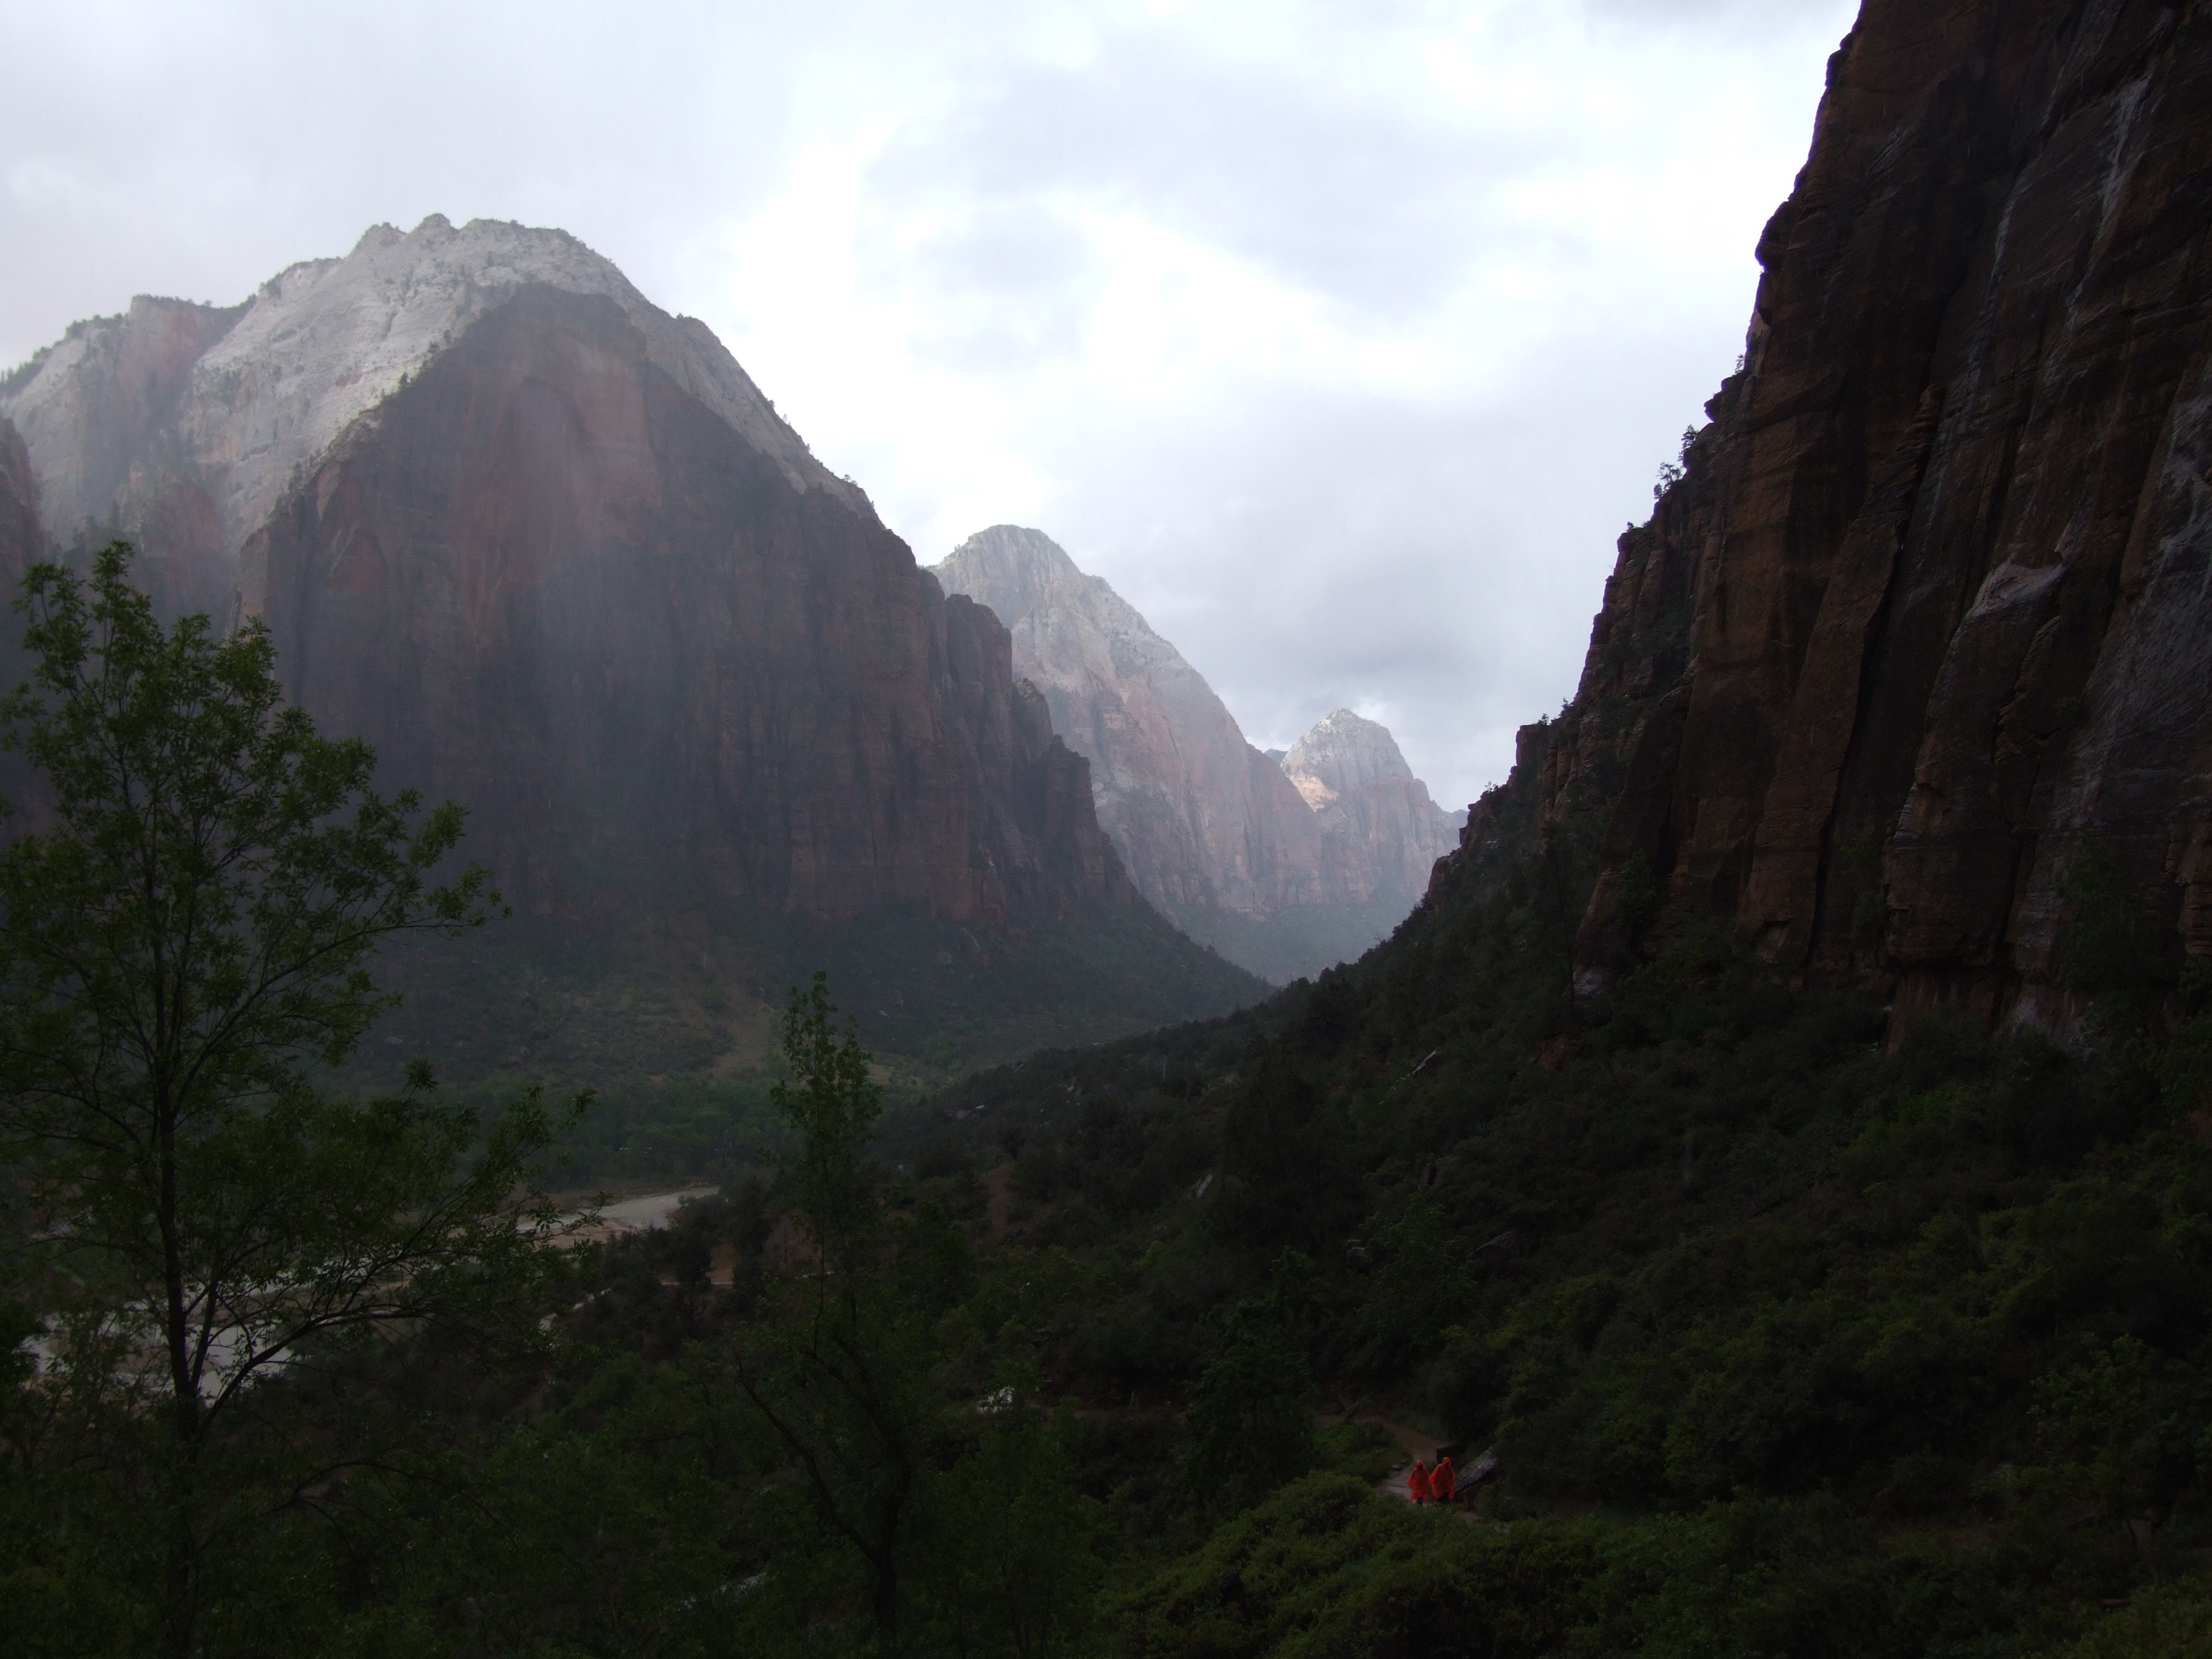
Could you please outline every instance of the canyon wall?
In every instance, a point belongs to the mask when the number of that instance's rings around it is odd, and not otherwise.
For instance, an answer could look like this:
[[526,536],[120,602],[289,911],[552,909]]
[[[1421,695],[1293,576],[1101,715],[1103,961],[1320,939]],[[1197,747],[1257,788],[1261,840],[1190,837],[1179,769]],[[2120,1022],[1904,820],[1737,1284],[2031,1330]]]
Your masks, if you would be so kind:
[[369,738],[391,778],[471,803],[476,845],[522,905],[539,913],[593,904],[647,874],[680,868],[719,891],[830,918],[890,902],[991,926],[1085,899],[1127,902],[1131,889],[1095,823],[1065,809],[1084,766],[1018,706],[1005,633],[981,607],[945,600],[851,484],[826,472],[700,325],[659,313],[608,264],[561,233],[431,220],[408,237],[380,227],[348,258],[293,267],[240,307],[141,299],[125,315],[80,325],[12,378],[0,404],[22,427],[50,529],[80,542],[122,532],[140,544],[139,574],[166,610],[265,617],[293,692],[329,728]]
[[13,423],[0,416],[0,578],[11,590],[26,566],[43,556],[44,544],[37,504],[37,490],[27,448]]
[[1050,706],[1055,730],[1089,762],[1099,817],[1145,894],[1158,904],[1221,906],[1253,912],[1324,900],[1310,811],[1280,769],[1248,744],[1231,714],[1194,669],[1102,579],[1085,573],[1042,532],[1002,525],[975,534],[931,570],[947,592],[965,595],[991,609],[1012,634],[1016,672],[1037,685]]
[[1300,741],[1293,771],[1249,744],[1227,708],[1193,666],[1103,579],[1085,573],[1049,538],[1033,529],[999,525],[971,537],[932,570],[945,589],[986,604],[1011,631],[1015,672],[1037,686],[1050,706],[1054,729],[1089,763],[1098,818],[1142,892],[1188,931],[1250,970],[1279,981],[1310,975],[1363,953],[1401,921],[1424,890],[1435,860],[1456,842],[1456,823],[1433,805],[1384,727],[1340,709]]
[[[1600,872],[1578,945],[1577,992],[1594,999],[1629,961],[1654,906],[1729,917],[1768,957],[1803,977],[1874,984],[1904,1013],[1951,1006],[2064,1029],[2081,1011],[2060,962],[2081,873],[2104,867],[2148,921],[2154,956],[2212,950],[2212,13],[2145,0],[1871,0],[1832,62],[1808,161],[1759,244],[1761,276],[1742,371],[1724,386],[1650,523],[1624,536],[1577,696],[1562,718],[1523,734],[1541,830],[1595,838]],[[1476,814],[1461,860],[1475,859],[1512,804],[1504,796]]]
[[[387,781],[469,805],[470,847],[525,916],[592,920],[641,911],[689,927],[715,901],[834,926],[875,914],[954,933],[905,941],[920,971],[990,956],[975,937],[1103,926],[1115,942],[1054,981],[1054,996],[1100,1001],[1101,1032],[1129,1029],[1092,969],[1122,978],[1148,1018],[1219,1011],[1257,988],[1180,938],[1143,902],[1096,818],[1085,762],[1055,738],[1043,700],[1016,680],[1008,634],[987,608],[943,592],[850,481],[830,474],[704,326],[656,310],[607,263],[561,232],[431,219],[409,235],[380,226],[346,258],[294,266],[237,308],[140,300],[125,314],[81,325],[0,385],[0,415],[21,427],[50,540],[72,558],[112,533],[138,544],[140,575],[163,610],[266,621],[290,692],[327,731],[368,738]],[[0,543],[8,536],[8,469],[23,453],[0,447]],[[1050,1024],[1056,1041],[1090,1028],[1072,1015]],[[793,965],[757,965],[769,994]],[[1173,983],[1190,1006],[1161,1007],[1157,987]]]
[[245,564],[265,572],[262,604],[297,696],[330,726],[368,737],[391,773],[474,804],[477,842],[507,875],[514,897],[542,913],[623,890],[636,871],[680,868],[715,890],[833,919],[891,902],[993,927],[1082,898],[1127,900],[1128,884],[1090,815],[1064,810],[1070,794],[1087,794],[1083,762],[1021,711],[1006,632],[981,606],[943,597],[900,543],[840,491],[793,489],[779,465],[663,371],[613,301],[539,286],[524,289],[442,351],[309,475],[246,544]]

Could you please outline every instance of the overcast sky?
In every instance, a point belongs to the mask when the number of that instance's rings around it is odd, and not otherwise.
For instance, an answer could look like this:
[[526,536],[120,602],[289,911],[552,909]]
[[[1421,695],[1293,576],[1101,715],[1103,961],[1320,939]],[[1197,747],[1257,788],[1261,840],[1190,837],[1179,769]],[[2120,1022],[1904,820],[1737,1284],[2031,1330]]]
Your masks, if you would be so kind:
[[233,302],[295,259],[344,252],[372,222],[489,216],[563,227],[616,261],[653,300],[707,319],[831,467],[855,477],[925,563],[989,523],[1035,525],[1112,582],[1209,678],[1256,744],[1279,747],[1339,704],[1385,721],[1441,800],[1462,804],[1510,766],[1512,731],[1571,694],[1619,530],[1649,514],[1652,478],[1743,346],[1759,230],[1804,158],[1826,58],[1850,23],[1856,0],[1372,0],[1335,5],[965,0],[688,4],[142,3],[0,0],[0,364],[143,291]]

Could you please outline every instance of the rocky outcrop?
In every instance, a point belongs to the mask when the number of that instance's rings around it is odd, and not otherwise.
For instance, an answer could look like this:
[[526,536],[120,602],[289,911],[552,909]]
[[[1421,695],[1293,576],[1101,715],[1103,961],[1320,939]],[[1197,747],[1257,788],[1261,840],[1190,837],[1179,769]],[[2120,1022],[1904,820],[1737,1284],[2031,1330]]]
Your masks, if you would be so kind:
[[1247,743],[1231,713],[1194,668],[1101,578],[1084,573],[1051,538],[1035,530],[1000,525],[971,537],[933,570],[948,592],[969,595],[994,610],[1012,633],[1015,672],[1037,685],[1050,706],[1054,726],[1089,763],[1098,818],[1144,894],[1194,934],[1256,973],[1285,981],[1360,955],[1400,921],[1422,892],[1434,860],[1454,843],[1456,825],[1432,805],[1384,728],[1340,710],[1301,741],[1310,770],[1291,772]]
[[1357,903],[1402,894],[1409,904],[1425,887],[1437,860],[1456,845],[1459,824],[1434,804],[1425,786],[1414,776],[1387,727],[1340,708],[1315,726],[1286,752],[1280,767],[1311,811],[1321,836],[1323,883],[1346,902]]
[[1577,981],[1594,995],[1633,951],[1646,880],[1654,902],[1730,917],[1771,958],[1809,978],[1872,979],[1905,1012],[1949,1006],[2062,1026],[2075,1010],[2058,986],[2072,872],[2104,855],[2173,955],[2212,950],[2212,12],[2129,0],[1869,0],[1831,66],[1808,163],[1759,246],[1763,271],[1742,373],[1725,388],[1650,525],[1625,538],[1576,701],[1543,738],[1543,814],[1556,833],[1609,809]]
[[1064,551],[1039,531],[1003,525],[977,533],[932,569],[947,592],[969,596],[994,611],[1012,634],[1016,672],[1037,685],[1050,708],[1054,730],[1090,762],[1098,817],[1142,891],[1158,905],[1224,908],[1257,913],[1331,897],[1321,886],[1310,813],[1284,773],[1247,744],[1231,713],[1194,668],[1101,578],[1084,574]]
[[[1054,738],[1042,698],[1017,684],[1007,634],[988,609],[941,592],[853,484],[823,470],[704,325],[653,309],[611,266],[562,233],[432,219],[408,236],[379,227],[347,258],[295,266],[231,313],[151,301],[79,331],[11,379],[0,406],[21,418],[42,489],[75,536],[135,532],[163,605],[265,618],[293,694],[326,729],[369,738],[389,779],[470,805],[471,848],[526,915],[584,918],[640,906],[684,915],[711,898],[837,924],[877,911],[1014,933],[1103,909],[1127,914],[1169,954],[1199,955],[1146,912],[1093,813],[1085,762]],[[1223,1006],[1251,983],[1218,962],[1210,973]],[[147,392],[120,416],[117,389],[143,368]]]
[[131,537],[141,547],[140,577],[166,609],[228,616],[235,585],[231,567],[236,537],[227,538],[216,505],[204,485],[200,460],[182,441],[179,426],[198,368],[249,307],[222,307],[140,295],[124,314],[79,323],[0,383],[0,415],[20,428],[36,465],[44,520],[58,543],[66,544],[119,534]]
[[439,354],[313,471],[247,543],[245,568],[265,572],[263,606],[298,697],[330,726],[369,738],[392,773],[474,804],[477,838],[525,902],[542,914],[621,890],[625,869],[678,868],[780,908],[836,918],[890,902],[995,926],[1073,896],[1127,896],[1127,880],[1091,824],[1022,810],[1056,796],[1034,773],[1060,769],[1063,796],[1083,769],[1040,720],[1021,718],[1006,633],[981,606],[943,597],[901,544],[841,490],[794,489],[781,464],[677,382],[613,300],[540,286],[523,289]]
[[15,426],[0,417],[0,580],[4,580],[11,590],[26,566],[43,556],[43,540],[35,486],[28,451]]
[[820,489],[872,516],[858,489],[824,470],[702,323],[660,313],[610,263],[565,233],[483,220],[457,228],[434,215],[410,234],[374,226],[346,258],[301,262],[270,280],[245,305],[219,307],[141,296],[125,314],[78,324],[0,386],[0,412],[21,427],[39,466],[48,528],[64,539],[112,527],[138,538],[149,574],[167,575],[180,606],[215,592],[258,607],[266,573],[237,556],[302,476],[353,430],[476,325],[533,286],[611,299],[639,332],[646,358],[763,453],[800,490]]

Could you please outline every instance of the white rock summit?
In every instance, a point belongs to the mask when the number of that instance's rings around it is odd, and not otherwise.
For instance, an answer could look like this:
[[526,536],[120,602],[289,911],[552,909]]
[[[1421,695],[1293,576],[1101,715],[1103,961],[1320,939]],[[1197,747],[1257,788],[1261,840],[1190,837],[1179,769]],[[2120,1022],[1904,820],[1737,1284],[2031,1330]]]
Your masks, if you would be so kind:
[[[775,460],[798,489],[824,489],[864,506],[859,490],[823,469],[703,322],[666,313],[647,301],[614,264],[564,231],[479,219],[458,228],[434,214],[408,234],[378,224],[345,257],[301,261],[270,279],[240,307],[217,307],[142,297],[125,314],[80,323],[0,387],[0,412],[20,429],[40,470],[42,514],[50,532],[65,537],[147,496],[149,465],[188,476],[205,495],[226,550],[234,557],[297,476],[317,466],[342,439],[475,323],[530,286],[611,299],[643,336],[647,358]],[[258,607],[260,572],[240,572],[246,608]]]

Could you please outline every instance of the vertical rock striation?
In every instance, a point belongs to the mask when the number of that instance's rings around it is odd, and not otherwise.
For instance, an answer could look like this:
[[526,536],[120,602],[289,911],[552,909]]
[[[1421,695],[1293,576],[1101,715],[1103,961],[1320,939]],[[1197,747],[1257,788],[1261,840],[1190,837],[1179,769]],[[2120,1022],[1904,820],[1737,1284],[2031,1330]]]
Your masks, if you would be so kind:
[[[1008,634],[985,607],[944,594],[851,483],[829,473],[703,325],[655,309],[611,265],[562,232],[433,218],[409,235],[377,227],[345,258],[298,264],[230,310],[142,300],[126,315],[82,325],[0,386],[0,414],[21,423],[52,532],[68,544],[122,531],[140,542],[148,584],[164,609],[266,619],[292,694],[329,730],[369,738],[389,780],[470,805],[472,849],[523,913],[555,920],[646,912],[696,921],[707,900],[833,925],[883,914],[1011,934],[1112,915],[1101,973],[1176,982],[1212,1012],[1249,994],[1252,981],[1180,941],[1144,906],[1095,817],[1085,763],[1054,737],[1043,701],[1016,683]],[[1079,968],[1052,995],[1115,997]]]
[[243,565],[266,573],[261,600],[298,696],[334,727],[368,736],[392,773],[475,804],[478,835],[522,902],[543,915],[625,893],[638,872],[678,868],[716,890],[829,919],[893,903],[994,927],[1080,898],[1126,899],[1128,884],[1092,823],[1035,814],[1075,787],[1084,764],[1019,707],[1006,633],[981,606],[944,598],[902,545],[841,490],[794,489],[781,464],[677,381],[611,298],[527,287],[463,334],[348,436],[247,541]]
[[1624,538],[1577,700],[1532,745],[1543,775],[1539,812],[1554,830],[1604,820],[1599,875],[1579,945],[1578,987],[1595,993],[1632,952],[1634,887],[1648,876],[1675,906],[1730,917],[1771,958],[1811,978],[1874,978],[1906,1010],[1950,1006],[2062,1025],[2075,1012],[2055,982],[2068,917],[2068,872],[2100,848],[2173,953],[2212,951],[2212,12],[2143,0],[1871,0],[1832,63],[1808,162],[1766,230],[1744,372],[1727,385],[1650,525]]
[[40,526],[36,485],[27,447],[14,425],[0,416],[0,580],[11,591],[26,567],[43,556],[44,539]]
[[1062,549],[1036,530],[1000,525],[975,534],[932,570],[947,592],[966,595],[991,609],[1012,634],[1016,672],[1036,685],[1051,708],[1054,729],[1090,763],[1098,816],[1142,890],[1158,905],[1223,907],[1255,913],[1322,900],[1310,813],[1284,773],[1247,744],[1232,715],[1196,671],[1101,578],[1083,573]]

